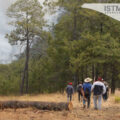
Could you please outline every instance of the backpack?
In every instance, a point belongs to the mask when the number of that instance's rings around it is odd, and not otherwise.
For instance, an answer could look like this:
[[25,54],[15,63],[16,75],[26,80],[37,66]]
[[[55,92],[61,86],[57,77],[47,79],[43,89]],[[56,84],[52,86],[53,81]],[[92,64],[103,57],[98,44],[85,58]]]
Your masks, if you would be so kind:
[[94,95],[101,95],[103,92],[103,86],[97,85],[96,84],[93,91],[94,93]]
[[86,87],[85,92],[85,96],[89,96],[90,94],[89,88]]
[[81,92],[82,85],[78,85],[77,90],[77,92]]
[[67,86],[66,90],[67,94],[73,94],[73,87],[69,86]]

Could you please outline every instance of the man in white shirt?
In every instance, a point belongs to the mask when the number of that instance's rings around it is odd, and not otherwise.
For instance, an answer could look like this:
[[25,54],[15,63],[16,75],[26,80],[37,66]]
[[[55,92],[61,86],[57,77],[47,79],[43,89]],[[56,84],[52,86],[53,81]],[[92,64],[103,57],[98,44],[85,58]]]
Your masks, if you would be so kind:
[[[101,109],[102,97],[102,93],[103,95],[106,91],[105,85],[103,84],[102,79],[101,77],[98,77],[97,81],[94,82],[92,86],[91,90],[93,93],[94,106],[95,110],[99,109],[100,110]],[[97,106],[97,102],[98,100],[98,104]]]

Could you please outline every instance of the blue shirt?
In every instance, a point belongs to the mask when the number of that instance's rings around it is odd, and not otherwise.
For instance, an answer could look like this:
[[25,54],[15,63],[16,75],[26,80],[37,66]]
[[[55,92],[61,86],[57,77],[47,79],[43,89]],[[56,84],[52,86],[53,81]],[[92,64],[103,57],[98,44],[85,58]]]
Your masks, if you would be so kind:
[[91,93],[91,89],[92,85],[91,83],[83,83],[83,89],[85,93],[86,89],[87,88],[88,88],[90,93]]

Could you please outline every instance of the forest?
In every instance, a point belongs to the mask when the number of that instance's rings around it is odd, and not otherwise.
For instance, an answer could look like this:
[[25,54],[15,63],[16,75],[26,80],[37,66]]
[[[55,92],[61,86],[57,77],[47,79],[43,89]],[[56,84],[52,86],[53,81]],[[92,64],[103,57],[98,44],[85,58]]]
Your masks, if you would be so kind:
[[[5,95],[34,94],[45,93],[64,92],[66,86],[69,82],[73,82],[75,90],[78,82],[83,82],[86,77],[92,78],[93,80],[101,77],[108,82],[111,89],[111,93],[115,93],[115,89],[120,88],[120,22],[109,17],[101,13],[91,10],[80,7],[85,3],[104,3],[108,2],[111,3],[120,2],[120,0],[45,0],[43,4],[40,3],[39,0],[16,0],[8,9],[6,13],[11,20],[9,25],[13,26],[13,30],[5,36],[9,41],[10,45],[15,45],[19,44],[25,48],[21,54],[17,55],[17,59],[13,61],[9,64],[0,64],[0,95]],[[60,12],[59,16],[56,23],[49,25],[44,18],[46,11],[51,15],[57,13],[55,12]]]

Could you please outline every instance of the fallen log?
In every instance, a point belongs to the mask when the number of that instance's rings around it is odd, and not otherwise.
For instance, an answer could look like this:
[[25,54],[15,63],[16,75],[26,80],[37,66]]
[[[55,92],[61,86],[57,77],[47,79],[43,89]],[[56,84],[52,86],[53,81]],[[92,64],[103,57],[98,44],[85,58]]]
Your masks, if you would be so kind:
[[19,108],[29,108],[30,107],[35,108],[41,110],[52,110],[57,111],[68,110],[72,110],[73,106],[71,102],[69,103],[62,102],[58,103],[52,102],[45,102],[31,101],[0,101],[0,109],[2,109],[2,110],[6,108],[14,108],[15,110]]

